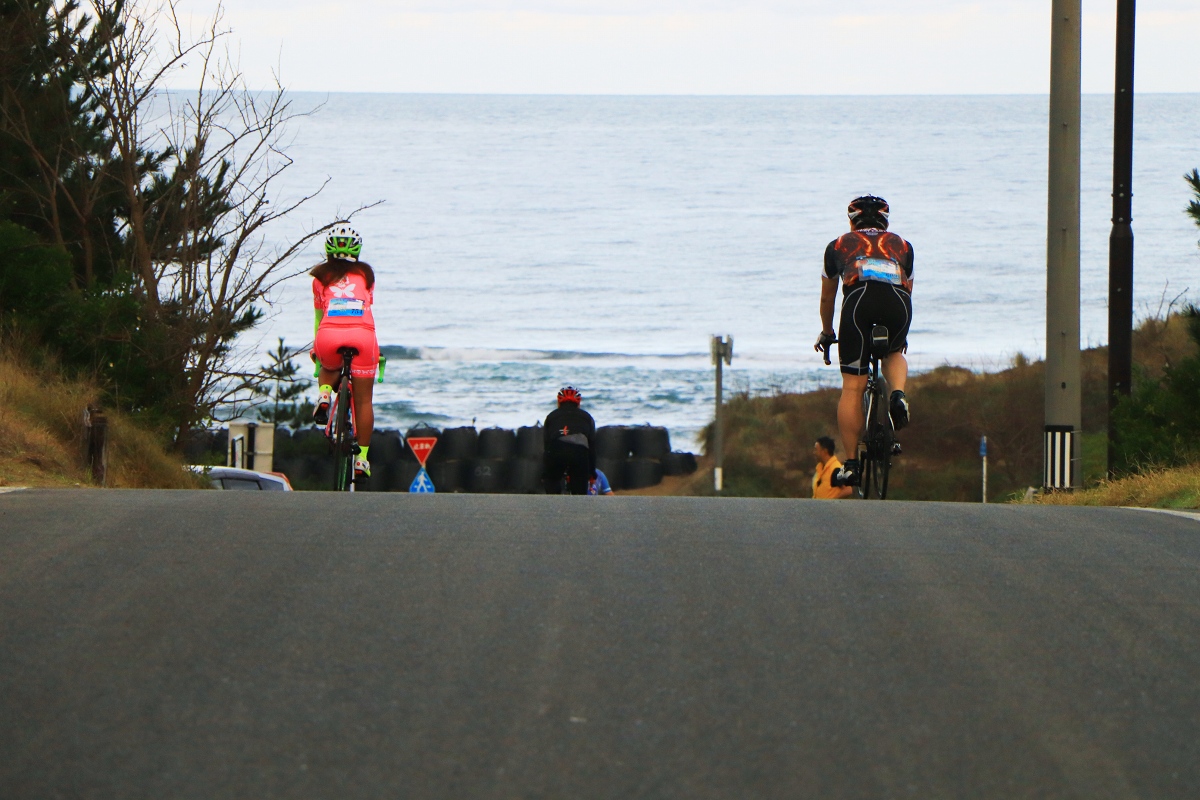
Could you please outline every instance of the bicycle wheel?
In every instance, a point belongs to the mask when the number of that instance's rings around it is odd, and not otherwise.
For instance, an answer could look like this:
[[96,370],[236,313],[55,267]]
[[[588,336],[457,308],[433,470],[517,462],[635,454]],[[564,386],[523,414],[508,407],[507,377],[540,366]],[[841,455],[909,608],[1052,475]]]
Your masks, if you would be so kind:
[[886,499],[888,486],[888,481],[890,470],[890,455],[874,458],[871,463],[871,482],[873,490],[877,498],[881,500]]
[[860,467],[861,471],[860,484],[858,488],[860,496],[864,499],[870,499],[872,486],[873,468],[872,450],[869,445],[862,451],[860,458]]
[[873,390],[873,383],[869,383],[868,391],[864,393],[863,400],[864,417],[866,424],[862,450],[859,456],[860,472],[859,495],[864,499],[871,499],[875,471],[874,464],[877,456],[877,452],[873,445],[875,411],[877,404],[876,396]]
[[[874,399],[874,412],[868,435],[869,448],[872,452],[868,472],[870,476],[869,483],[872,492],[877,499],[886,499],[894,439],[894,433],[892,429],[884,396],[882,392]],[[864,478],[864,486],[868,480]]]
[[349,379],[343,376],[337,393],[334,423],[335,491],[349,491],[353,484],[353,434],[350,418],[350,400]]

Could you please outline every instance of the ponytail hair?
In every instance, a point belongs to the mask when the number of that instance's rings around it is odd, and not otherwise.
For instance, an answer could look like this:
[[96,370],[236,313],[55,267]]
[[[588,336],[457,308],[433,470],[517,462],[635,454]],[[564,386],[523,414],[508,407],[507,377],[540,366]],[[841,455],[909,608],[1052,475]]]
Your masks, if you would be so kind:
[[353,262],[343,259],[330,258],[324,262],[315,266],[310,270],[310,274],[324,285],[328,286],[341,280],[350,272],[357,272],[365,278],[368,289],[373,289],[375,282],[374,271],[370,265],[361,261]]

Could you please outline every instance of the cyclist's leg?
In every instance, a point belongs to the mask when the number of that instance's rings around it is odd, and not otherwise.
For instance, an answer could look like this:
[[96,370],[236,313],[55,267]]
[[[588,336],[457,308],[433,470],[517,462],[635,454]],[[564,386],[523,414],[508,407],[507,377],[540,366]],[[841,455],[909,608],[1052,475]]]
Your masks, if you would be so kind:
[[838,425],[847,461],[858,457],[858,445],[865,423],[862,397],[867,381],[867,375],[852,375],[843,373],[843,387],[838,407]]
[[563,475],[567,468],[561,449],[562,445],[557,442],[553,442],[547,447],[544,458],[543,484],[547,494],[559,494]]
[[318,379],[318,386],[332,386],[337,379],[340,371],[340,367],[332,369],[326,368],[323,363],[320,368],[320,373]]
[[882,370],[888,386],[894,391],[904,391],[908,372],[908,367],[905,354],[899,351],[889,354],[882,362]]
[[313,417],[317,424],[324,425],[328,423],[331,395],[341,369],[342,357],[336,352],[339,345],[336,335],[328,329],[318,330],[314,343],[314,349],[319,368],[318,375],[318,397]]
[[889,400],[889,408],[893,422],[897,430],[901,429],[909,423],[909,407],[905,392],[908,368],[905,352],[907,348],[907,337],[911,320],[911,296],[897,287],[888,287],[891,291],[884,310],[890,335],[889,347],[890,353],[882,362],[883,373],[891,392]]
[[907,337],[911,321],[911,296],[897,287],[889,287],[890,297],[885,293],[886,307],[881,310],[880,316],[889,330],[889,346],[890,354],[882,361],[882,369],[889,387],[894,391],[905,391],[908,368],[905,352],[907,348]]
[[591,474],[589,454],[587,448],[569,444],[569,490],[572,495],[586,495]]
[[372,398],[374,382],[374,377],[366,377],[354,376],[352,380],[353,390],[353,404],[355,416],[356,434],[356,439],[359,445],[364,448],[369,446],[373,429],[374,420]]
[[352,383],[354,392],[353,401],[356,440],[359,447],[359,453],[356,459],[356,469],[366,475],[370,475],[369,448],[374,425],[373,402],[373,388],[378,368],[378,347],[373,329],[356,327],[347,329],[343,335],[345,345],[354,348],[357,352],[351,363]]
[[868,294],[869,284],[862,284],[844,296],[838,335],[839,360],[843,381],[843,387],[838,409],[838,423],[846,460],[858,459],[858,443],[865,424],[862,406],[862,395],[865,389],[869,367],[869,355],[870,329],[874,323],[863,300]]

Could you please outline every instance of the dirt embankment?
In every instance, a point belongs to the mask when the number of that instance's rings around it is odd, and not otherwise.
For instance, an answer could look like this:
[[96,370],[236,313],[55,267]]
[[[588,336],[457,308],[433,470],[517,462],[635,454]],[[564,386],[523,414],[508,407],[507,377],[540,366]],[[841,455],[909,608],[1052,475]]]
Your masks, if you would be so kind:
[[[97,401],[101,393],[89,382],[64,378],[53,363],[19,354],[11,348],[0,349],[0,418],[0,487],[22,486],[39,487],[65,487],[94,485],[80,455],[84,407]],[[182,459],[166,451],[160,438],[124,415],[108,413],[108,486],[123,488],[200,488],[201,484],[183,469]]]

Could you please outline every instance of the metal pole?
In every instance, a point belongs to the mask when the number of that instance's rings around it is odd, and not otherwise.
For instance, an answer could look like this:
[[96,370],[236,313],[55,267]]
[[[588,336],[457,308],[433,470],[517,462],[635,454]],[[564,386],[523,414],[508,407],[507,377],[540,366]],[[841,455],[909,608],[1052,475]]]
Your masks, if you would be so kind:
[[723,490],[723,365],[731,364],[733,351],[733,336],[727,336],[723,337],[714,335],[710,338],[712,357],[715,366],[716,394],[716,407],[715,411],[713,444],[714,454],[714,490],[719,493]]
[[1115,410],[1121,398],[1131,393],[1132,352],[1134,237],[1132,226],[1132,184],[1134,101],[1135,0],[1117,0],[1117,11],[1114,122],[1113,193],[1113,211],[1109,263],[1108,457],[1108,477],[1114,477],[1117,464]]
[[1081,105],[1081,0],[1052,0],[1051,70],[1050,83],[1047,255],[1047,285],[1044,464],[1047,489],[1073,489],[1077,484],[1081,427],[1080,312],[1080,127]]
[[[723,422],[722,418],[723,392],[723,362],[719,349],[717,353],[715,374],[716,384],[716,400],[714,442],[715,457],[714,468],[714,490],[719,493],[723,490]],[[716,347],[720,348],[720,339],[718,338]]]
[[987,478],[987,438],[985,434],[981,439],[980,449],[980,453],[982,461],[982,489],[981,493],[982,501],[985,505],[988,501]]
[[255,470],[255,456],[257,448],[256,436],[257,430],[257,423],[251,422],[247,424],[245,468]]

